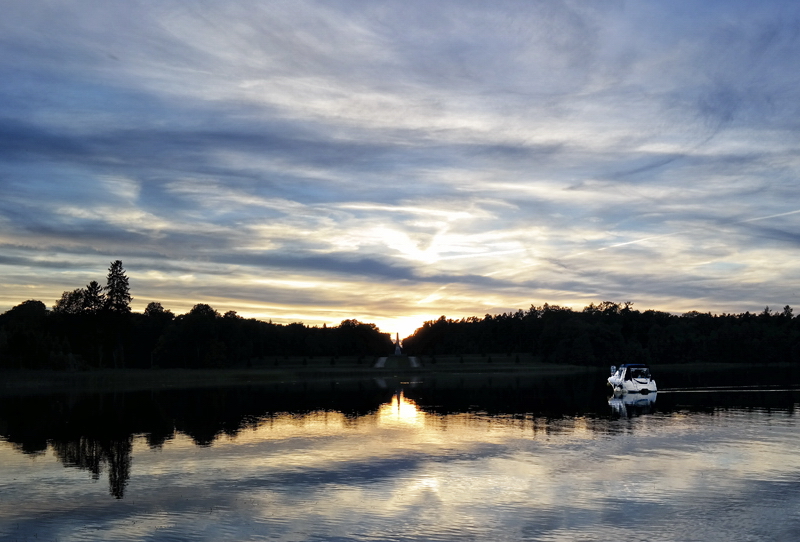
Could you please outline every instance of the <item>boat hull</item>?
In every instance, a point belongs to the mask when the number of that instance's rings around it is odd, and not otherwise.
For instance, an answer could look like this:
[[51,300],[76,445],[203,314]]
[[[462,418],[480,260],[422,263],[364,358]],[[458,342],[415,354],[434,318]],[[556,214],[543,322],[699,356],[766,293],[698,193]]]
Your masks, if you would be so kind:
[[623,394],[634,393],[643,394],[654,393],[658,391],[656,383],[654,379],[640,380],[626,380],[620,381],[611,377],[608,380],[609,385],[611,386],[615,393]]

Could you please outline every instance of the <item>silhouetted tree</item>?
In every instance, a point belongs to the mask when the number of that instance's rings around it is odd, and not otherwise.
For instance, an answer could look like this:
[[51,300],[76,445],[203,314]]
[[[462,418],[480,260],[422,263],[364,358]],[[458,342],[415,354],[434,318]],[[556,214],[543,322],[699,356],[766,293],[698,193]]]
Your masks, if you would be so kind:
[[83,311],[93,314],[100,312],[105,307],[105,297],[103,293],[103,288],[95,281],[91,281],[83,291],[83,308],[82,306]]
[[14,307],[4,314],[7,318],[13,318],[19,321],[25,322],[29,324],[37,324],[42,322],[46,316],[47,312],[46,306],[43,302],[36,300],[28,300]]
[[149,302],[142,315],[131,313],[131,327],[132,339],[131,343],[132,353],[132,362],[135,366],[152,368],[161,363],[157,358],[157,351],[159,342],[165,335],[175,319],[175,315],[170,310],[166,309],[158,302]]
[[0,316],[0,367],[7,368],[44,367],[48,365],[53,341],[47,332],[46,321],[47,310],[43,302],[29,299]]
[[113,339],[112,359],[115,367],[125,367],[125,346],[130,328],[128,317],[131,311],[130,306],[131,298],[128,278],[120,260],[115,260],[109,267],[105,289],[105,309],[114,317],[106,323],[112,328],[110,335]]
[[220,329],[218,324],[221,319],[219,313],[208,304],[197,304],[186,314],[177,317],[160,342],[157,353],[158,357],[165,364],[182,366],[187,368],[218,367],[225,365],[225,345],[220,340]]
[[150,318],[166,319],[171,320],[174,318],[174,314],[169,310],[164,308],[161,303],[157,302],[150,302],[146,307],[143,314],[147,317]]
[[106,294],[106,308],[113,312],[126,314],[130,312],[130,303],[132,300],[129,289],[129,281],[125,271],[120,260],[113,261],[109,268],[107,278],[107,284],[105,288]]
[[220,316],[218,312],[209,305],[201,303],[194,305],[190,311],[187,316],[196,319],[201,319],[214,320]]
[[84,309],[85,290],[79,288],[71,291],[67,291],[63,292],[61,298],[57,300],[53,306],[53,312],[63,314],[80,314]]

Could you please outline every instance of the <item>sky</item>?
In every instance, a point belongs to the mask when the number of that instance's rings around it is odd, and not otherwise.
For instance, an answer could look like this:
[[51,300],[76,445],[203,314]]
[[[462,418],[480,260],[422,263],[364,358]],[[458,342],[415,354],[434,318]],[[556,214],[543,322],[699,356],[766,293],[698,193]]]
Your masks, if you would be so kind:
[[769,1],[512,1],[286,1],[7,1],[0,20],[0,313],[30,298],[52,305],[62,292],[104,280],[111,260],[123,260],[137,312],[154,300],[179,315],[198,303],[265,320],[333,325],[352,317],[405,337],[426,320],[501,313],[550,302],[578,309],[604,300],[633,302],[635,310],[750,312],[800,303],[800,155],[800,3]]

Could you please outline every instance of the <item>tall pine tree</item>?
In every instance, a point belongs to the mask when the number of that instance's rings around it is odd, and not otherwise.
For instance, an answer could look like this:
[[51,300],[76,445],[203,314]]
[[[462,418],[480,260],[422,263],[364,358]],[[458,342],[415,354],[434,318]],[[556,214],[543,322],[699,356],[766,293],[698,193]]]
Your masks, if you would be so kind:
[[100,312],[105,307],[105,297],[103,293],[103,288],[95,281],[91,281],[84,290],[83,295],[83,311],[93,314]]
[[105,288],[106,309],[112,312],[126,314],[131,312],[130,303],[132,299],[129,290],[129,281],[124,269],[120,260],[113,261],[108,269],[107,284]]

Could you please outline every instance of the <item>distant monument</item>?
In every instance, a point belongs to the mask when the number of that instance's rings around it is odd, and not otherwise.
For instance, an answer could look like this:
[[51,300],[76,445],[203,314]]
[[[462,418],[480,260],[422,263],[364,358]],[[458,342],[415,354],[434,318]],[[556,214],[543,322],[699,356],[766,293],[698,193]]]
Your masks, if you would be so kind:
[[403,370],[409,368],[417,368],[421,367],[420,360],[416,357],[403,354],[399,337],[399,333],[397,333],[395,342],[394,343],[394,355],[379,357],[373,366],[375,368],[384,369]]

